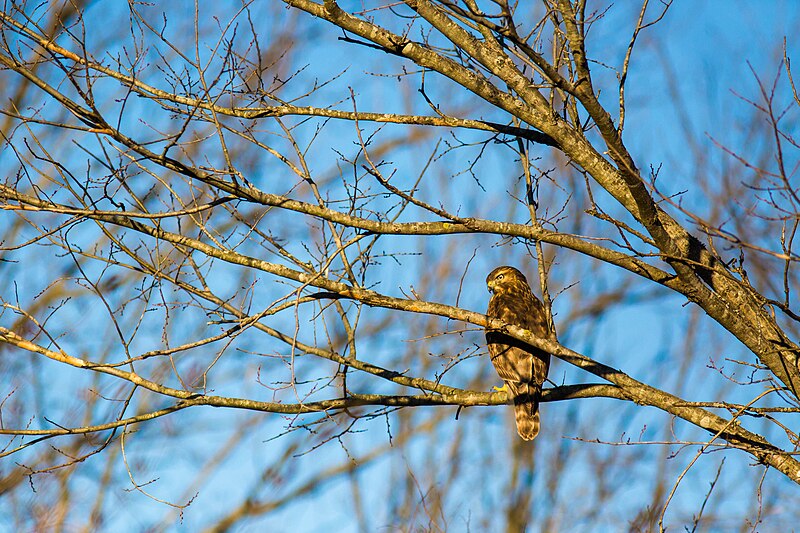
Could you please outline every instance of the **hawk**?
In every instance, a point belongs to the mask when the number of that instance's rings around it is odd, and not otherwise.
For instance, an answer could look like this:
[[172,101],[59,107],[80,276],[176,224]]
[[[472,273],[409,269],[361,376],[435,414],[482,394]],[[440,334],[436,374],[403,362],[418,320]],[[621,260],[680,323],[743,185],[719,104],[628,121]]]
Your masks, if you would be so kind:
[[[503,388],[513,400],[518,435],[525,440],[533,440],[539,432],[540,425],[539,408],[542,386],[546,378],[550,361],[550,354],[532,347],[497,330],[486,329],[487,346],[493,366],[505,384]],[[555,340],[554,332],[549,328],[543,304],[533,293],[524,275],[516,267],[502,266],[493,270],[486,279],[488,289],[491,294],[487,312],[488,316],[528,330],[537,337]]]

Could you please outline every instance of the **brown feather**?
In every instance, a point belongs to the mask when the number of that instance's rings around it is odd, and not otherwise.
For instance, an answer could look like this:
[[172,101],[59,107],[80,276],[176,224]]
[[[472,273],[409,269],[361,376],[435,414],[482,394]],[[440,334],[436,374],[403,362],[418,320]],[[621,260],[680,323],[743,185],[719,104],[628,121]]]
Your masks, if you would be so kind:
[[[550,361],[550,354],[532,347],[497,330],[487,330],[486,335],[488,349],[492,363],[498,374],[508,387],[508,393],[514,404],[516,424],[519,435],[526,440],[532,440],[539,433],[539,403],[543,383],[546,379]],[[490,299],[487,316],[527,329],[540,338],[554,339],[555,335],[548,326],[544,306],[533,294],[524,275],[512,266],[497,267],[487,278],[487,284],[493,293]]]

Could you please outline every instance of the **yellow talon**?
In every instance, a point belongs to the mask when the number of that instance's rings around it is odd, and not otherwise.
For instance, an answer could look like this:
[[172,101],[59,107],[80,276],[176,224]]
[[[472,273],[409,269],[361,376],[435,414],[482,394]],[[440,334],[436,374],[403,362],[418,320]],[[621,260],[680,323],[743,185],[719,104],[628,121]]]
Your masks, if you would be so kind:
[[499,387],[493,386],[493,390],[497,391],[498,392],[508,392],[508,387],[506,383],[504,383],[502,387]]

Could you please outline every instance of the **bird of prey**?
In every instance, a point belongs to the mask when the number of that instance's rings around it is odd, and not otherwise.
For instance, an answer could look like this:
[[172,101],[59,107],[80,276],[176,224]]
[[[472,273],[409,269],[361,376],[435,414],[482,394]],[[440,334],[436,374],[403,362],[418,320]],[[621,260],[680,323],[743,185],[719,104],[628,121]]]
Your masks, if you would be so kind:
[[[505,383],[504,387],[514,404],[516,424],[520,437],[526,440],[533,440],[540,431],[539,403],[543,384],[547,376],[551,354],[530,346],[498,330],[486,329],[487,346],[492,363],[498,374]],[[533,293],[524,275],[516,267],[502,266],[493,270],[486,279],[488,289],[491,294],[487,312],[488,316],[526,329],[539,338],[555,340],[555,335],[549,326],[543,304]]]

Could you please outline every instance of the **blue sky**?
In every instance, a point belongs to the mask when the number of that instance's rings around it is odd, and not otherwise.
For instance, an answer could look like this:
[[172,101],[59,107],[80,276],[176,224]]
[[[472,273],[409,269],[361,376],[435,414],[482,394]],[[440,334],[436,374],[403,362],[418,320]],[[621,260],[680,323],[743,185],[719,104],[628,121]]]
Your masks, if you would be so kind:
[[[786,35],[788,55],[799,59],[800,4],[793,2],[675,2],[663,21],[640,35],[627,85],[628,119],[624,138],[641,168],[662,165],[660,178],[667,194],[685,190],[684,201],[703,215],[714,210],[699,180],[713,191],[724,173],[741,172],[712,140],[741,151],[754,147],[741,142],[753,110],[737,96],[759,98],[753,71],[769,85],[780,69],[780,44]],[[157,479],[147,490],[178,503],[193,478],[233,436],[246,435],[198,490],[197,496],[180,521],[172,509],[119,485],[107,496],[115,510],[107,526],[116,530],[198,531],[244,496],[282,495],[331,466],[344,464],[388,443],[385,417],[359,423],[357,432],[302,456],[314,443],[292,436],[271,440],[288,422],[277,415],[199,408],[140,426],[125,445],[142,480]],[[686,332],[689,313],[682,299],[632,279],[610,266],[590,267],[574,253],[558,251],[552,277],[558,321],[571,315],[586,299],[624,285],[633,288],[621,306],[601,315],[559,324],[562,342],[644,381],[692,399],[705,399],[729,387],[725,380],[706,367],[709,358],[748,357],[745,349],[709,319],[699,319],[695,337]],[[393,490],[413,477],[421,494],[445,489],[450,496],[444,511],[452,531],[493,529],[498,523],[476,521],[503,500],[508,477],[501,461],[484,458],[490,446],[506,452],[514,444],[507,411],[501,408],[469,408],[455,422],[455,408],[418,408],[402,421],[394,414],[389,420],[395,429],[441,416],[444,420],[433,430],[371,462],[355,474],[371,531],[401,531],[406,524],[391,523]],[[605,482],[589,466],[610,458],[636,465],[629,469],[616,464],[613,476],[630,476],[629,487],[592,520],[574,523],[565,514],[561,526],[600,532],[625,526],[646,499],[658,470],[665,464],[673,481],[695,453],[690,449],[669,460],[665,447],[602,447],[579,439],[669,438],[669,419],[653,409],[640,409],[611,399],[548,403],[542,413],[554,433],[537,447],[532,485],[540,497],[533,505],[537,517],[551,504],[574,500],[591,506]],[[295,69],[305,68],[287,92],[296,95],[315,82],[348,71],[300,104],[317,106],[340,100],[339,109],[349,109],[351,87],[361,111],[431,112],[417,92],[418,80],[384,75],[398,72],[403,62],[379,52],[338,41],[341,32],[323,23],[301,18],[303,31],[296,37],[304,52],[287,60]],[[498,262],[515,262],[532,275],[536,268],[521,246],[510,246],[488,236],[383,239],[380,249],[403,256],[382,259],[369,273],[378,290],[397,296],[418,284],[428,265],[474,262],[447,274],[465,279],[460,306],[483,312],[488,296],[482,285],[486,273]],[[491,143],[471,175],[462,172],[477,155],[477,147],[458,149],[436,158],[421,189],[422,198],[468,215],[525,222],[525,206],[504,203],[508,191],[517,194],[514,178],[519,171],[508,148]],[[360,348],[369,359],[402,371],[405,363],[430,378],[445,367],[438,353],[451,354],[454,346],[483,342],[478,331],[422,341],[431,325],[420,318],[363,309],[365,327],[388,316],[389,331],[366,339]],[[341,476],[262,518],[244,523],[240,530],[303,531],[358,531],[351,478]],[[724,455],[726,463],[716,497],[743,510],[753,508],[756,471],[742,452],[720,452],[701,459],[680,486],[668,517],[676,530],[695,512]],[[243,336],[217,368],[212,387],[216,393],[268,400],[270,393],[256,381],[274,363],[262,355],[278,349],[260,335]],[[336,180],[352,177],[339,155],[357,152],[352,123],[329,122],[308,154],[331,196],[343,193]],[[601,63],[619,65],[637,10],[618,2],[592,31],[589,53]],[[436,148],[441,155],[447,143],[480,142],[486,134],[440,131],[412,147],[389,152],[387,160],[403,184],[415,180]],[[466,118],[503,119],[483,104],[452,88],[451,82],[429,74],[425,89],[445,110]],[[254,280],[254,309],[281,293],[273,278],[216,267],[210,284],[245,301],[241,287]],[[245,162],[254,183],[268,192],[283,193],[294,184],[283,167],[267,156]],[[485,358],[468,358],[446,375],[445,384],[489,387],[495,382]],[[156,135],[144,124],[172,124],[154,108],[132,99],[124,115],[126,128],[141,135]],[[31,295],[42,288],[46,265],[41,263],[8,274]],[[74,487],[92,492],[105,464],[95,457],[82,466]],[[548,466],[561,452],[572,461],[557,492],[549,493]],[[42,375],[55,375],[68,396],[79,374],[46,362],[39,367]],[[565,364],[554,362],[550,379],[569,383],[595,380]],[[424,286],[426,298],[454,305],[456,292],[447,283]],[[604,103],[616,101],[614,73],[597,65],[595,83],[605,88]],[[98,312],[76,302],[55,325],[70,340],[70,319]],[[560,163],[564,188],[552,186],[544,194],[555,203],[565,200],[575,177]],[[122,23],[97,34],[96,50],[122,50],[116,42]],[[158,316],[134,346],[142,352],[159,346]],[[177,35],[191,31],[190,20],[178,18],[187,1],[168,16],[168,29]],[[87,23],[97,25],[100,17],[122,22],[126,13],[107,12],[98,4],[87,10]],[[797,489],[771,473],[764,490],[773,496],[786,488],[797,502]],[[675,375],[674,353],[690,350],[694,361],[682,376]],[[389,392],[382,382],[353,376],[353,383],[367,392]],[[73,338],[75,349],[100,350],[106,338]],[[201,329],[207,316],[187,306],[180,319]],[[436,467],[463,460],[460,477],[449,481]],[[306,143],[317,134],[318,120],[297,128],[297,138]],[[403,136],[404,129],[387,125],[376,138],[376,143]],[[279,231],[289,224],[282,215],[271,214],[264,224]],[[307,341],[325,337],[317,323],[301,330]],[[69,144],[57,147],[80,169],[82,159]],[[557,165],[550,149],[533,148],[544,165]],[[678,423],[681,438],[703,438],[702,434]],[[451,450],[458,434],[471,436],[457,455]],[[280,467],[271,479],[258,477],[273,462]],[[791,513],[779,511],[764,524],[779,524]],[[197,354],[200,367],[215,357],[213,350]],[[271,39],[270,13],[258,19]],[[188,325],[176,333],[189,338],[198,332]],[[67,406],[56,402],[49,408],[67,416]],[[706,156],[700,169],[692,150],[701,150]],[[303,360],[298,368],[316,369],[319,362]],[[75,510],[77,522],[88,514],[89,508]],[[210,17],[200,22],[213,30],[217,22]],[[460,326],[440,321],[439,328],[456,329]],[[788,103],[785,82],[778,93]],[[365,190],[376,191],[375,183],[364,183]],[[162,7],[152,6],[153,21]],[[424,525],[419,508],[415,524]],[[786,119],[797,124],[797,111]],[[111,98],[104,105],[119,109]],[[409,220],[421,213],[409,209]]]

